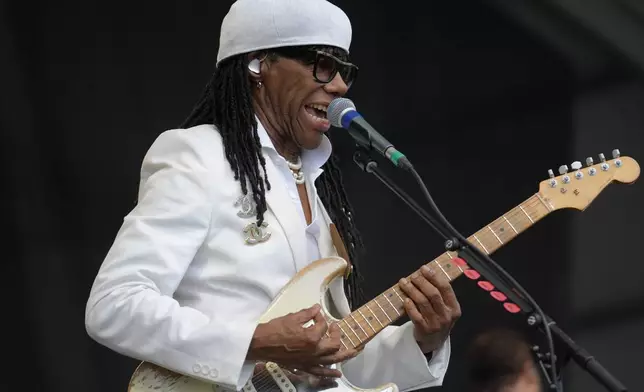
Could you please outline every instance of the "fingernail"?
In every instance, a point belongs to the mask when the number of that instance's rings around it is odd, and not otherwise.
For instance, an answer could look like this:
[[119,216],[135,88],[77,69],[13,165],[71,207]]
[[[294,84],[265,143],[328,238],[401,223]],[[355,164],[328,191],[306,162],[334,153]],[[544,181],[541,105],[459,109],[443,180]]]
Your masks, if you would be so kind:
[[434,273],[434,270],[428,266],[427,265],[423,265],[421,268],[423,271],[431,275],[435,274]]
[[402,284],[406,285],[408,282],[406,278],[402,278],[401,281]]

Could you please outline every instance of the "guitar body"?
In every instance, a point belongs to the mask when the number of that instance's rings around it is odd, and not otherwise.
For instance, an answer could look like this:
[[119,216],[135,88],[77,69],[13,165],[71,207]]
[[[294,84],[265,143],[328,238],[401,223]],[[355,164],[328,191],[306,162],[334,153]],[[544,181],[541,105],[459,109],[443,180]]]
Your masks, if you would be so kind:
[[[330,313],[325,301],[329,287],[334,280],[343,278],[348,266],[346,261],[339,257],[330,257],[313,262],[294,276],[280,292],[260,318],[258,323],[264,323],[276,318],[307,308],[317,303],[321,305],[323,314],[329,322],[337,320]],[[242,389],[246,392],[314,392],[318,391],[333,392],[354,392],[358,391],[389,392],[398,392],[397,386],[391,383],[372,389],[364,389],[354,386],[344,377],[322,382],[317,378],[302,374],[294,374],[269,361],[268,363],[258,363],[252,377]],[[148,362],[142,362],[131,377],[128,392],[202,392],[225,391],[224,387],[170,371]],[[341,364],[336,364],[334,368],[341,369]]]
[[[632,183],[640,176],[640,166],[634,159],[620,155],[619,150],[614,149],[612,160],[606,160],[602,153],[599,157],[601,162],[593,166],[591,157],[586,160],[588,168],[582,169],[581,162],[572,162],[574,173],[566,173],[540,182],[539,191],[529,198],[468,238],[469,242],[486,254],[492,253],[543,218],[554,211],[566,208],[584,211],[607,185],[614,182]],[[343,345],[357,347],[364,344],[380,330],[404,314],[403,295],[396,285],[387,290],[341,320],[334,318],[329,311],[326,300],[329,287],[333,284],[341,284],[348,267],[347,261],[340,257],[331,257],[318,260],[300,271],[280,292],[259,320],[261,324],[319,303],[328,322],[338,322],[339,327],[349,331]],[[319,391],[338,392],[398,392],[398,387],[392,383],[385,384],[373,389],[367,390],[354,386],[344,377],[322,383],[316,378],[301,374],[294,374],[273,363],[258,363],[251,378],[243,388],[243,392],[315,392]],[[220,386],[179,374],[143,361],[132,375],[128,391],[135,392],[208,392],[225,390]],[[465,273],[469,266],[455,263],[456,252],[446,252],[428,264],[445,275],[450,281]],[[341,365],[336,363],[335,367],[341,370]]]

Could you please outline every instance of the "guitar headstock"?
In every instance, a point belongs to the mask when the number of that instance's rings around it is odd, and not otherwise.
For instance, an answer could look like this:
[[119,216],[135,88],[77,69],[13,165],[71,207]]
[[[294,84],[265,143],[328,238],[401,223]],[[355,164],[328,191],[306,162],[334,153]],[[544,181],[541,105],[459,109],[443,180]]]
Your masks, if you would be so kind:
[[543,198],[547,199],[550,205],[554,209],[572,208],[580,210],[586,209],[590,204],[604,189],[608,185],[614,182],[630,184],[638,179],[640,172],[639,164],[632,157],[620,156],[620,151],[616,149],[612,151],[613,160],[606,160],[603,154],[599,154],[600,162],[593,164],[593,158],[586,158],[586,168],[578,161],[571,163],[571,172],[566,165],[562,165],[559,169],[560,176],[554,176],[553,170],[549,170],[550,179],[540,182],[539,192]]

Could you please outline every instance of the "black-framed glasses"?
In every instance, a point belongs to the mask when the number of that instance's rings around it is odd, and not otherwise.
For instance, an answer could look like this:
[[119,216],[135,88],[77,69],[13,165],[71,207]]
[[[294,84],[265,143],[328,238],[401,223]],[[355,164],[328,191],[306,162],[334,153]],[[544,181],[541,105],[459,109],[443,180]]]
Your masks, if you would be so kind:
[[311,49],[289,48],[280,48],[273,51],[279,55],[299,60],[309,65],[313,65],[312,73],[316,82],[324,84],[330,83],[335,77],[339,73],[345,84],[349,87],[355,82],[358,72],[358,67],[352,63],[343,60],[331,54],[321,50]]

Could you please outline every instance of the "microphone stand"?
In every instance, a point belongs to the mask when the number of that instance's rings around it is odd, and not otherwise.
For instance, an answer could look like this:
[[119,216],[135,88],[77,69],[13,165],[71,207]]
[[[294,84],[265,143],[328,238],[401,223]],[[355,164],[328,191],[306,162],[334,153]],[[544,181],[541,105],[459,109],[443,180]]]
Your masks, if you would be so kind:
[[411,209],[444,239],[446,250],[456,252],[477,272],[485,279],[491,283],[511,301],[518,305],[519,310],[525,317],[529,326],[534,327],[545,333],[550,340],[550,334],[554,335],[565,348],[565,353],[559,363],[559,375],[553,365],[557,359],[552,344],[549,352],[540,355],[538,345],[533,348],[550,390],[563,391],[563,386],[561,372],[571,358],[610,392],[627,392],[626,387],[606,370],[595,358],[573,340],[555,323],[553,319],[541,312],[535,302],[525,298],[518,286],[490,267],[494,266],[508,276],[510,276],[499,266],[488,262],[479,255],[468,241],[464,244],[458,240],[459,235],[450,235],[451,230],[448,226],[442,225],[418,205],[414,200],[395,184],[378,168],[378,164],[370,155],[368,150],[358,145],[353,159],[360,169],[375,176],[395,194],[408,205]]

